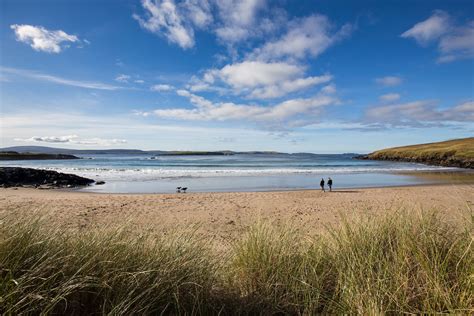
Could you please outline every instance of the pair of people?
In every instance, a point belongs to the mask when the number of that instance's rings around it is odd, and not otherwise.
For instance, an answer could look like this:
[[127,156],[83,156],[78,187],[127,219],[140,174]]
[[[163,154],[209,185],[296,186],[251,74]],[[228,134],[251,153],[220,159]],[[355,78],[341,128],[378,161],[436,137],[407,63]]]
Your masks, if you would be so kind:
[[[327,184],[329,188],[329,191],[332,191],[333,180],[329,177],[328,178]],[[323,177],[320,182],[321,189],[325,192],[325,181]]]

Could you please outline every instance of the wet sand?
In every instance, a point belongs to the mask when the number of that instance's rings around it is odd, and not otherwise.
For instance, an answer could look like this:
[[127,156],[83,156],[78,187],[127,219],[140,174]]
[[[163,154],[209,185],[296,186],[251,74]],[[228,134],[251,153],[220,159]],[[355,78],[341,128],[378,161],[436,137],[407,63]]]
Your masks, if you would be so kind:
[[18,216],[35,213],[45,217],[48,223],[75,230],[103,229],[109,227],[125,227],[136,232],[166,233],[195,226],[198,233],[225,244],[240,236],[250,226],[259,221],[268,221],[276,225],[295,225],[309,234],[321,233],[326,225],[339,225],[343,216],[351,220],[364,215],[374,216],[403,209],[413,211],[437,209],[449,220],[456,220],[474,208],[474,185],[437,185],[425,186],[339,190],[324,193],[316,190],[273,192],[196,193],[176,194],[103,194],[56,190],[20,189],[1,189],[0,204],[0,216]]

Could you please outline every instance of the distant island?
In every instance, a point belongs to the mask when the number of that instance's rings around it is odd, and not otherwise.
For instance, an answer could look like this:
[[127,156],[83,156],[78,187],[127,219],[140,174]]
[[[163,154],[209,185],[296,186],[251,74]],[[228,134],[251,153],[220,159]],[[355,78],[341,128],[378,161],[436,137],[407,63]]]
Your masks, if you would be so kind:
[[391,148],[380,150],[366,155],[355,157],[358,159],[381,160],[396,161],[413,162],[431,165],[455,167],[463,168],[474,169],[474,137],[469,138],[459,139],[440,142],[423,144],[400,147]]
[[65,154],[38,153],[26,152],[6,151],[2,151],[0,154],[0,160],[48,160],[71,159],[81,159],[73,155]]
[[[7,152],[25,155],[25,156],[34,154],[40,157],[47,154],[60,156],[75,155],[92,155],[105,154],[132,155],[136,154],[139,155],[148,154],[158,156],[217,156],[241,154],[255,155],[260,154],[274,154],[289,155],[288,153],[284,153],[273,151],[246,151],[246,152],[226,150],[212,151],[200,151],[178,150],[169,151],[161,150],[150,150],[128,149],[78,149],[58,148],[42,146],[12,146],[14,147],[0,148],[0,152],[7,153]],[[43,158],[46,159],[80,159],[77,157],[73,158]],[[309,153],[297,153],[300,154],[311,154]],[[42,159],[40,158],[31,158],[34,159]]]

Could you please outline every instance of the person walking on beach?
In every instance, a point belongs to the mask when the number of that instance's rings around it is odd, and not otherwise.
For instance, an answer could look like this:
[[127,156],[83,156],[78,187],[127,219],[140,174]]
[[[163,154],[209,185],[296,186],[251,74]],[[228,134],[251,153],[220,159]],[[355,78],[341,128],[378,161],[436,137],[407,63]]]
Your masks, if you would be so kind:
[[325,182],[323,178],[322,178],[320,182],[321,189],[324,193],[325,191],[325,187],[324,189]]
[[327,185],[328,183],[329,190],[332,191],[332,187],[333,181],[329,176],[328,180]]

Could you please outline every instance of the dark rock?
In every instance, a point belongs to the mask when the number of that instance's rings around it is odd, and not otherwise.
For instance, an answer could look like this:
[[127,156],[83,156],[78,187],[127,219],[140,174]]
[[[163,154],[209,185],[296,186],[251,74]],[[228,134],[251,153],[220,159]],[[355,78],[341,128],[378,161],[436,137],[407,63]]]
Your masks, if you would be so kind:
[[388,154],[376,154],[372,153],[372,154],[354,157],[354,159],[367,160],[393,161],[400,162],[405,162],[420,163],[428,165],[451,167],[463,168],[470,169],[474,169],[474,160],[470,159],[462,159],[447,155],[440,155],[431,157],[429,156],[422,156],[412,157],[408,156],[404,157]]
[[94,183],[97,185],[101,185],[105,184],[105,181],[98,181]]
[[71,174],[60,173],[55,171],[37,169],[14,167],[0,167],[0,185],[4,187],[17,187],[25,185],[28,185],[36,187],[43,187],[47,186],[54,187],[70,187],[85,186],[94,182],[94,180]]

